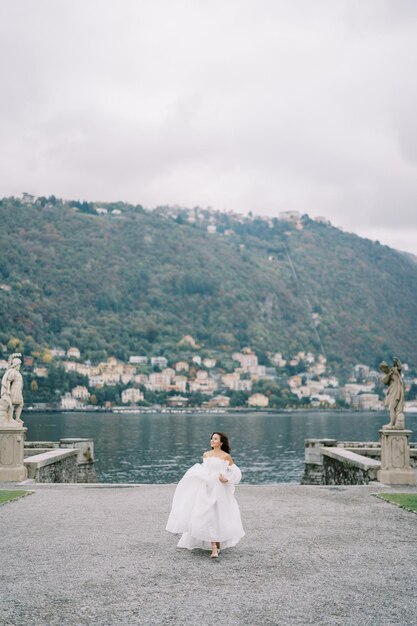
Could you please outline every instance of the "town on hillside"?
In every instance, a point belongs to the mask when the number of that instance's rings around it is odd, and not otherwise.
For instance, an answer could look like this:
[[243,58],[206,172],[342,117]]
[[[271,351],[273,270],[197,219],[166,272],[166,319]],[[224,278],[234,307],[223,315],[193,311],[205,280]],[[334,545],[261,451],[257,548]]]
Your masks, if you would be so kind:
[[[112,356],[96,364],[83,360],[79,349],[74,346],[66,350],[56,347],[45,351],[40,358],[23,355],[26,408],[38,410],[122,410],[185,409],[223,410],[231,408],[262,409],[307,408],[349,408],[357,410],[382,410],[385,391],[381,382],[381,373],[367,365],[358,363],[351,366],[349,376],[344,380],[328,372],[326,356],[302,351],[286,358],[280,353],[268,353],[269,363],[260,364],[258,355],[248,346],[230,355],[200,353],[199,346],[192,336],[186,335],[179,341],[179,357],[170,361],[163,355],[132,354],[126,363]],[[406,392],[406,410],[417,410],[417,376],[403,363]],[[8,361],[4,357],[0,362],[0,370],[6,369]]]

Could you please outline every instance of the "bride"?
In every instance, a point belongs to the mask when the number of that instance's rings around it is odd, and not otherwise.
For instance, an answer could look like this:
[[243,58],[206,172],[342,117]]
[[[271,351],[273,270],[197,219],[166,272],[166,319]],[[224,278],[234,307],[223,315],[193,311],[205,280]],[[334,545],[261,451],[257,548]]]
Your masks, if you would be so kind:
[[220,432],[216,432],[211,435],[211,450],[204,453],[202,464],[196,464],[188,470],[178,484],[175,492],[166,530],[174,534],[183,533],[177,545],[182,548],[192,549],[197,548],[211,550],[211,558],[217,558],[221,548],[234,547],[245,534],[242,526],[239,508],[234,495],[234,486],[240,482],[241,474],[239,469],[234,463],[230,455],[230,447],[227,436]]

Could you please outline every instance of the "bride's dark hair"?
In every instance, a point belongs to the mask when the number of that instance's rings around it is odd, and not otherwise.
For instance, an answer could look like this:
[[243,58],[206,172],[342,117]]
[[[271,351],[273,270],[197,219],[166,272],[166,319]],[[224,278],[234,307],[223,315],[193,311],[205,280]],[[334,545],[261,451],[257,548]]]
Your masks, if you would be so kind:
[[228,454],[230,454],[231,449],[227,435],[222,432],[216,431],[212,433],[211,438],[214,434],[218,434],[220,436],[221,444],[221,450],[227,453]]

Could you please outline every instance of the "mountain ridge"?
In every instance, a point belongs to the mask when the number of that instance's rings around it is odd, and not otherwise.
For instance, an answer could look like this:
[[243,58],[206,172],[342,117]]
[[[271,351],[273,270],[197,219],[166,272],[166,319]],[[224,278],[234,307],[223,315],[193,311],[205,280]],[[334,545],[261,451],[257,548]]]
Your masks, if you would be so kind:
[[175,352],[183,335],[190,334],[208,350],[231,352],[248,344],[261,353],[280,352],[288,355],[304,349],[324,353],[333,364],[362,361],[371,364],[394,353],[416,365],[417,340],[414,328],[417,310],[417,266],[414,259],[395,250],[294,213],[287,219],[246,217],[197,208],[163,207],[151,212],[130,204],[63,202],[53,197],[25,203],[14,198],[0,200],[3,226],[0,238],[0,313],[2,321],[0,340],[6,346],[14,337],[27,352],[43,346],[78,346],[86,358],[97,359],[108,353],[125,359],[130,354]]

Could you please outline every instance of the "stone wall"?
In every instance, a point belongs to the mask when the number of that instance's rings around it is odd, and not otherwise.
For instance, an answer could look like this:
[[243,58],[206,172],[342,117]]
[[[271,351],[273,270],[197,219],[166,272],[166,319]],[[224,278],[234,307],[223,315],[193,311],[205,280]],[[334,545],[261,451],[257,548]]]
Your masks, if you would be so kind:
[[[94,456],[94,444],[92,440],[83,438],[66,438],[57,442],[49,441],[45,441],[25,442],[25,464],[32,473],[28,478],[32,478],[39,482],[62,482],[85,483],[93,483],[97,481]],[[32,461],[37,462],[37,458],[41,464],[37,470],[33,469],[35,466]],[[69,452],[69,454],[63,456],[58,453],[64,453]],[[43,453],[48,455],[42,458]],[[67,460],[73,457],[72,461]],[[45,459],[49,462],[44,463]]]
[[77,463],[77,450],[63,450],[55,449],[25,458],[24,462],[28,472],[28,478],[34,480],[39,483],[73,483],[77,482],[77,474],[78,470]]
[[380,462],[349,451],[338,448],[329,448],[323,451],[323,484],[330,485],[364,485],[377,480],[377,473],[381,466]]
[[300,484],[320,485],[324,484],[323,467],[323,463],[322,448],[334,446],[338,443],[335,439],[305,439],[305,462],[304,473]]
[[[357,484],[367,484],[371,481],[377,480],[377,472],[380,466],[381,452],[380,442],[337,441],[333,439],[305,439],[305,466],[301,484],[313,485],[340,484],[352,485]],[[417,442],[410,442],[410,464],[412,468],[417,468]],[[344,453],[349,453],[355,456],[350,457]]]

